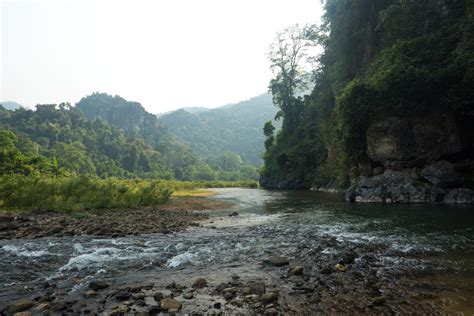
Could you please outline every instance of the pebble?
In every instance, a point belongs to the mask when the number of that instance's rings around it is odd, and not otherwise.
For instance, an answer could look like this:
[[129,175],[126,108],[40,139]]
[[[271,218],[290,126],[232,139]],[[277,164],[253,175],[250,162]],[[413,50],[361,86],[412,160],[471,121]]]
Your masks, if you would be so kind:
[[89,290],[85,292],[84,295],[86,297],[93,297],[97,295],[97,292],[94,290]]
[[207,286],[207,280],[203,278],[199,278],[195,280],[193,284],[193,288],[203,288]]
[[181,307],[182,306],[180,302],[174,299],[168,298],[164,298],[166,299],[161,300],[160,306],[162,310],[168,311],[176,309],[174,310],[178,311]]
[[297,275],[302,275],[304,270],[303,266],[295,266],[290,269],[290,274]]
[[192,299],[193,297],[193,293],[191,292],[187,292],[183,294],[183,298],[188,299]]
[[8,308],[8,313],[11,314],[24,311],[30,308],[34,305],[34,302],[32,300],[28,299],[21,299],[11,304]]
[[274,266],[279,267],[284,266],[289,264],[289,261],[287,257],[279,256],[273,256],[268,259],[268,262]]
[[89,284],[89,289],[97,291],[98,290],[104,289],[109,287],[110,286],[107,282],[103,281],[95,280],[97,281],[91,281]]
[[273,292],[268,292],[270,293],[265,293],[261,295],[261,300],[265,303],[267,304],[273,302],[277,300],[278,296],[277,294]]

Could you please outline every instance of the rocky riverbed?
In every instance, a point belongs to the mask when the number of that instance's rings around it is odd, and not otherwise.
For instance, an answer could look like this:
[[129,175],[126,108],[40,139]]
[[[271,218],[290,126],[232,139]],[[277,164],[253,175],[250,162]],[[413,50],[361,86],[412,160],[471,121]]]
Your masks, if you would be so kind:
[[[259,314],[266,315],[324,313],[365,313],[390,314],[394,313],[439,314],[454,312],[473,313],[474,306],[470,303],[474,297],[472,265],[474,258],[471,210],[466,208],[450,209],[450,222],[446,221],[446,209],[435,207],[407,206],[403,208],[388,205],[381,208],[338,202],[338,198],[311,192],[274,192],[261,190],[227,189],[213,199],[218,202],[232,203],[236,206],[207,212],[210,217],[187,229],[164,234],[158,233],[121,236],[59,236],[0,241],[0,313],[8,315],[20,312],[24,315],[37,314],[138,314],[142,315],[202,313],[219,314]],[[202,212],[188,212],[204,220]]]

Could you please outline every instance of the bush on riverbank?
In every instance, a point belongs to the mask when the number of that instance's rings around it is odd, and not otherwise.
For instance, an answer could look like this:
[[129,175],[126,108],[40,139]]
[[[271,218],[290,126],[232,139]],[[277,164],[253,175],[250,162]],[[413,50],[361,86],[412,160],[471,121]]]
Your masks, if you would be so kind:
[[233,182],[219,181],[189,181],[159,180],[133,180],[113,178],[101,179],[84,176],[58,177],[50,177],[12,175],[0,177],[0,209],[13,209],[47,211],[74,211],[92,209],[108,209],[154,207],[168,202],[173,191],[192,190],[203,188],[236,187],[245,187],[254,188],[259,185],[254,181],[237,181]]
[[84,176],[76,177],[35,177],[13,176],[5,176],[0,178],[0,207],[8,209],[24,209],[44,211],[67,211],[88,209],[119,208],[135,208],[149,206],[156,206],[167,202],[172,192],[166,185],[157,181],[145,180],[127,180],[114,178],[102,179],[97,179]]

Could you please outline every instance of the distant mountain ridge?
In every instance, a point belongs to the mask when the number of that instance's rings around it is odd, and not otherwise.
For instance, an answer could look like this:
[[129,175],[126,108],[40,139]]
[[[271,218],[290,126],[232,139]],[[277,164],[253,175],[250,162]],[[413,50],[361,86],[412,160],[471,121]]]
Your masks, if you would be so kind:
[[4,102],[0,102],[0,106],[1,104],[5,109],[10,110],[15,110],[21,108],[25,108],[24,106],[16,102],[12,101],[2,101]]
[[158,119],[161,123],[167,126],[169,131],[195,151],[204,157],[212,158],[221,154],[227,150],[238,154],[246,161],[256,166],[261,165],[261,155],[264,150],[264,138],[262,129],[265,122],[274,118],[277,111],[273,104],[272,97],[266,93],[250,99],[234,104],[229,104],[218,108],[194,111],[188,108],[181,109],[162,115]]

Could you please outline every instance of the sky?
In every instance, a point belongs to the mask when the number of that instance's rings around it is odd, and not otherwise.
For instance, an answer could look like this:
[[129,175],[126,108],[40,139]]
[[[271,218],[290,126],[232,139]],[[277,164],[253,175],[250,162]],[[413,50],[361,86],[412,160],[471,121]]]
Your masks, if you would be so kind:
[[318,23],[322,12],[320,0],[125,0],[54,0],[22,1],[0,0],[1,67],[0,72],[0,101],[15,101],[28,107],[33,107],[37,104],[69,102],[73,105],[83,97],[94,92],[102,92],[123,97],[128,100],[140,102],[151,113],[160,113],[183,107],[199,106],[206,107],[215,107],[248,99],[267,91],[268,84],[272,76],[267,55],[268,49],[277,32],[292,24]]

